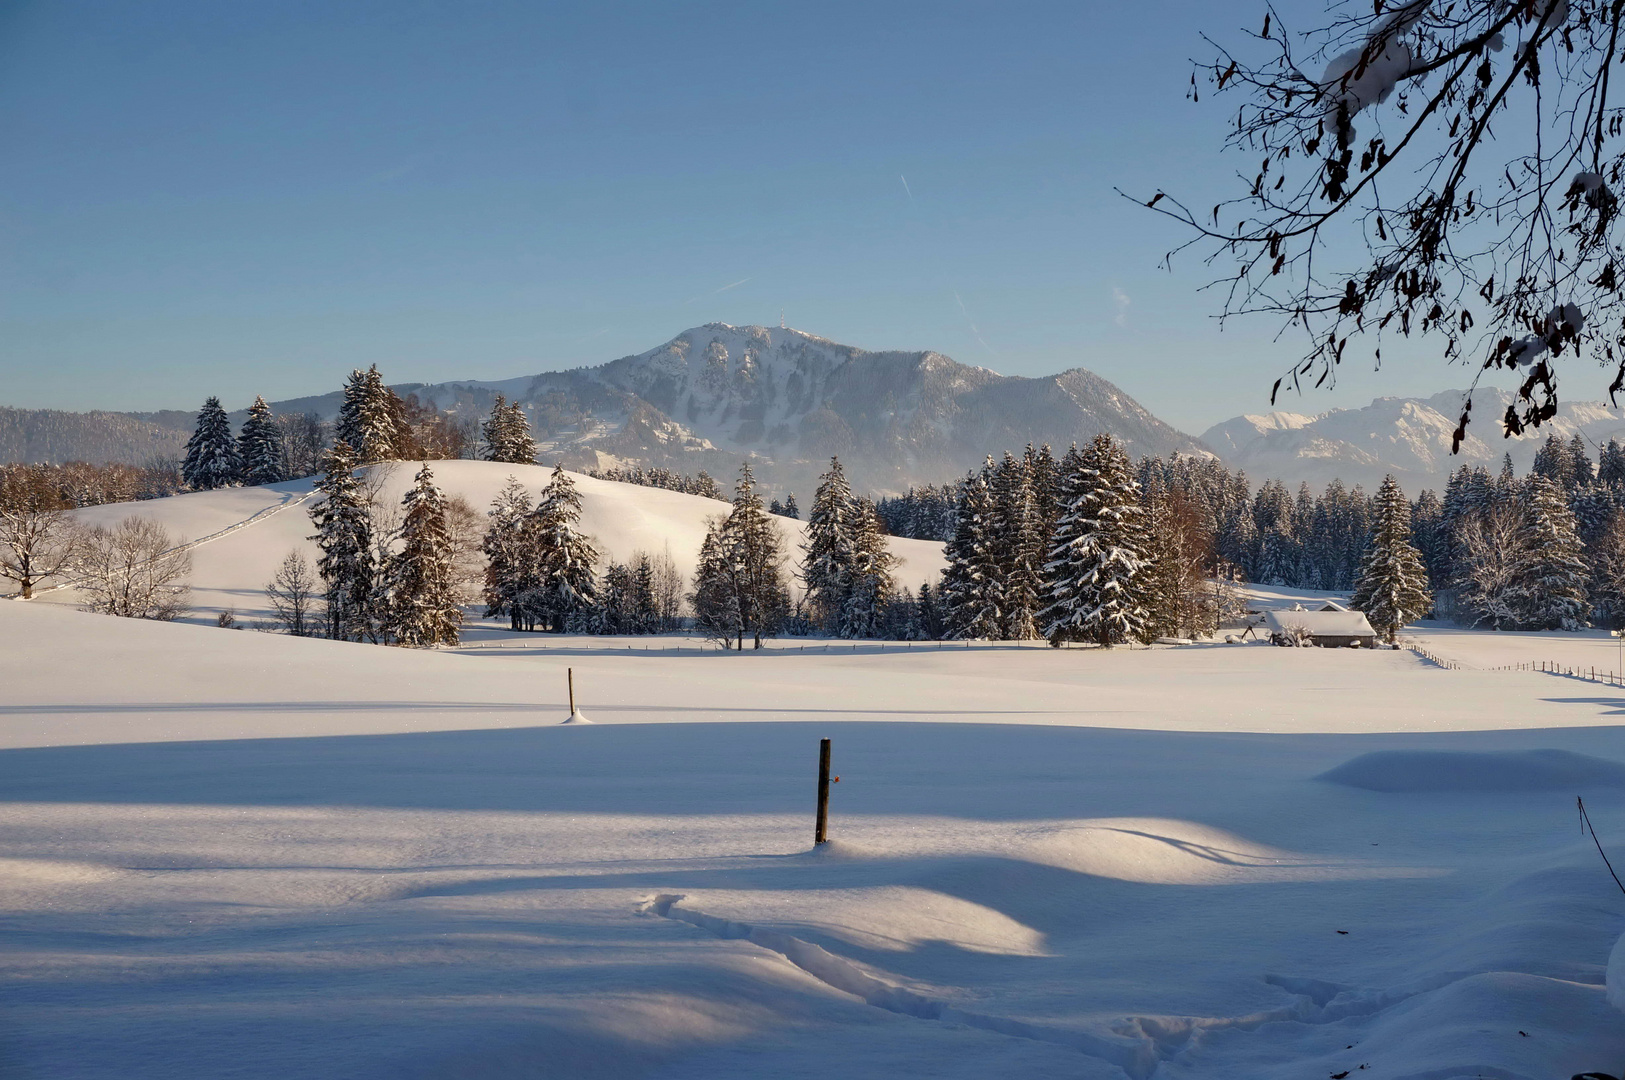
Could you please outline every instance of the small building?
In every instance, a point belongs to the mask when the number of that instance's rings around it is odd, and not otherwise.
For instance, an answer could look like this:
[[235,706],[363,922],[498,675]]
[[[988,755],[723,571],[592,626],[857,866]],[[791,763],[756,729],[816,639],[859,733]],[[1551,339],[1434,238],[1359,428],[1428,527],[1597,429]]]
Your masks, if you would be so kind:
[[1310,644],[1321,647],[1376,647],[1378,637],[1363,612],[1346,610],[1330,602],[1322,610],[1273,610],[1264,613],[1264,628],[1268,631],[1271,641],[1280,644]]

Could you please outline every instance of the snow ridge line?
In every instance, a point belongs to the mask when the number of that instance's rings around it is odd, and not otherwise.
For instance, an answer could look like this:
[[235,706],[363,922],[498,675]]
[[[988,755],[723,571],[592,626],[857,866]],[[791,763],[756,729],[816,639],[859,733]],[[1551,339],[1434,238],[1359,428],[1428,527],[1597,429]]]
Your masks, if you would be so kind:
[[[193,549],[260,522],[286,509],[303,504],[318,492],[313,490],[300,494],[288,493],[282,501],[263,508],[248,518],[200,538],[182,543],[159,554],[149,564]],[[33,593],[34,597],[79,585],[85,578],[81,577],[49,586],[35,589]],[[22,599],[19,595],[10,599]]]
[[830,987],[860,998],[869,1005],[914,1018],[939,1021],[1062,1046],[1118,1066],[1133,1080],[1151,1080],[1161,1063],[1181,1053],[1200,1033],[1225,1029],[1251,1031],[1270,1023],[1332,1024],[1349,1018],[1371,1015],[1464,978],[1466,973],[1446,973],[1392,990],[1363,991],[1313,979],[1265,974],[1264,981],[1297,997],[1292,1004],[1240,1017],[1131,1016],[1112,1027],[1125,1041],[1115,1041],[1085,1032],[963,1010],[949,1003],[878,979],[853,962],[794,936],[676,906],[685,898],[682,894],[659,894],[641,903],[639,911],[690,924],[726,940],[744,940],[778,954]]
[[676,905],[686,897],[680,894],[659,894],[640,906],[641,911],[694,925],[727,940],[745,940],[780,955],[824,984],[858,997],[870,1005],[909,1017],[963,1025],[1009,1036],[1059,1045],[1119,1066],[1133,1080],[1149,1080],[1161,1061],[1154,1041],[1145,1035],[1130,1041],[1111,1040],[1080,1031],[1048,1027],[1019,1020],[963,1010],[947,1002],[875,978],[851,961],[835,955],[819,946],[787,934],[739,923]]

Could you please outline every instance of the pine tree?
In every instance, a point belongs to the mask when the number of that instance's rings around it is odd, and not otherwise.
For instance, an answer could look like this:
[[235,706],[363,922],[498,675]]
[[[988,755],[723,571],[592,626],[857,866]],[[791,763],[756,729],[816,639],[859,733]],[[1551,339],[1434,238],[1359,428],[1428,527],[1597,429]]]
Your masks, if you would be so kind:
[[360,641],[374,631],[374,607],[377,588],[373,527],[370,503],[354,475],[355,461],[353,449],[343,441],[336,443],[323,460],[325,474],[315,487],[326,496],[308,512],[318,530],[313,537],[321,552],[317,571],[324,585],[325,613],[329,638]]
[[597,607],[590,622],[591,632],[599,634],[619,634],[634,633],[636,622],[633,594],[633,577],[631,569],[623,564],[616,563],[609,566],[605,572],[597,593]]
[[508,615],[512,631],[522,630],[524,611],[521,599],[536,583],[534,551],[527,530],[532,508],[530,496],[516,477],[510,475],[488,513],[490,524],[481,547],[487,557],[486,581],[484,594],[487,619]]
[[196,429],[186,444],[182,472],[183,481],[193,490],[212,490],[236,484],[241,469],[236,443],[232,435],[229,420],[217,397],[210,396],[198,415]]
[[1436,493],[1425,489],[1412,507],[1412,533],[1416,547],[1421,554],[1428,573],[1429,591],[1435,593],[1450,586],[1450,549],[1442,505]]
[[1611,438],[1600,455],[1597,479],[1612,488],[1618,489],[1625,486],[1625,449],[1617,440]]
[[447,525],[445,496],[434,482],[432,470],[424,462],[403,499],[404,515],[400,532],[401,548],[392,558],[386,571],[389,588],[388,630],[398,644],[409,647],[429,647],[458,644],[462,616],[453,580],[451,543]]
[[518,401],[509,403],[502,394],[497,394],[490,414],[481,430],[486,445],[485,460],[505,463],[534,464],[536,448],[530,429],[529,421]]
[[1625,511],[1615,509],[1592,549],[1592,575],[1591,595],[1598,618],[1611,629],[1617,630],[1625,627]]
[[1376,527],[1362,565],[1352,599],[1353,608],[1366,613],[1373,627],[1384,640],[1393,643],[1401,627],[1429,612],[1432,600],[1427,587],[1427,571],[1420,553],[1411,541],[1410,507],[1394,477],[1390,473],[1383,482],[1376,499]]
[[1569,448],[1556,434],[1551,434],[1537,452],[1531,470],[1531,475],[1545,478],[1561,488],[1572,486],[1574,474],[1574,465]]
[[1030,467],[1036,456],[1029,447],[1029,457],[1019,460],[1007,452],[993,475],[994,520],[993,547],[1002,601],[998,630],[998,637],[1008,640],[1028,640],[1039,636],[1035,623],[1043,564],[1045,557],[1042,517],[1034,493]]
[[897,587],[892,572],[896,560],[889,550],[873,503],[866,499],[857,499],[853,508],[854,538],[849,583],[843,600],[839,634],[848,638],[870,638],[882,636],[888,606],[894,599]]
[[335,439],[350,444],[359,466],[398,459],[397,439],[400,420],[396,413],[399,400],[384,385],[377,368],[374,364],[367,371],[353,370],[346,385],[335,428]]
[[996,561],[993,504],[991,488],[992,460],[989,456],[979,474],[973,474],[964,481],[954,534],[945,546],[946,567],[940,600],[947,626],[947,636],[957,639],[993,639],[1000,633],[1002,618],[1002,582]]
[[1097,436],[1063,484],[1061,516],[1045,568],[1044,605],[1039,615],[1041,629],[1055,647],[1066,641],[1090,641],[1106,647],[1140,636],[1148,620],[1140,578],[1146,564],[1142,515],[1137,489],[1126,456],[1107,433]]
[[811,621],[826,633],[839,634],[847,595],[853,584],[856,558],[856,528],[853,498],[838,457],[831,457],[829,471],[822,476],[807,520],[802,562],[805,597]]
[[1526,490],[1526,509],[1522,531],[1522,547],[1526,554],[1510,597],[1520,625],[1527,629],[1577,629],[1586,625],[1588,610],[1586,591],[1589,574],[1574,518],[1559,487],[1543,476],[1531,477]]
[[726,518],[712,524],[702,545],[692,601],[701,625],[723,642],[731,638],[742,651],[745,634],[752,634],[755,648],[761,648],[763,638],[777,633],[789,611],[789,596],[782,569],[784,558],[782,537],[754,489],[754,479],[748,464],[742,465],[731,512]]
[[1588,447],[1583,436],[1577,431],[1572,437],[1568,445],[1568,454],[1570,465],[1569,487],[1574,488],[1581,487],[1595,480],[1595,469],[1589,455]]
[[646,552],[640,552],[632,572],[631,597],[632,631],[641,634],[656,633],[660,628],[660,615],[656,593],[654,562]]
[[522,600],[538,623],[548,623],[556,633],[569,629],[572,619],[590,612],[596,601],[595,568],[599,554],[593,542],[578,529],[581,512],[580,498],[570,478],[559,465],[554,471],[531,515],[530,527],[536,562],[536,584]]
[[787,495],[782,511],[783,516],[793,519],[800,519],[800,511],[796,501],[795,494],[792,492]]
[[275,423],[270,409],[261,396],[257,396],[241,429],[238,441],[238,454],[241,470],[241,482],[247,485],[261,485],[277,483],[287,478],[287,474],[281,428]]

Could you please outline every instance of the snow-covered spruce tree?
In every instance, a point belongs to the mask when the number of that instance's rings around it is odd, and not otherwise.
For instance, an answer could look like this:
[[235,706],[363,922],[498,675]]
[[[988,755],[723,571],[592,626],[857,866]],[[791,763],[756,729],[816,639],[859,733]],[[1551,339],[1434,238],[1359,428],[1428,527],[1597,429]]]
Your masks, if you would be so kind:
[[803,548],[802,571],[808,615],[812,622],[826,633],[839,634],[842,628],[840,623],[848,592],[852,588],[856,556],[856,529],[854,499],[838,458],[831,457],[829,470],[821,477],[807,521]]
[[1390,473],[1383,482],[1376,498],[1376,524],[1352,597],[1352,607],[1365,613],[1379,637],[1392,644],[1403,626],[1427,613],[1432,604],[1426,567],[1420,552],[1411,542],[1410,507],[1394,477]]
[[261,395],[256,397],[238,437],[238,454],[241,470],[240,481],[247,486],[277,483],[287,478],[282,430],[275,422],[269,407]]
[[853,504],[853,557],[848,587],[843,598],[839,634],[847,638],[871,638],[883,635],[887,608],[897,594],[897,586],[892,571],[896,561],[886,545],[886,539],[873,503],[865,498],[858,498]]
[[240,471],[237,445],[231,431],[229,419],[218,398],[210,396],[198,415],[195,431],[186,444],[181,476],[192,490],[210,490],[229,486],[237,482]]
[[661,628],[661,619],[654,562],[648,552],[636,552],[632,568],[631,602],[634,627],[633,632],[642,634],[657,633]]
[[598,588],[596,606],[587,621],[591,633],[609,635],[636,633],[635,601],[633,596],[634,582],[632,570],[625,564],[615,563],[607,567]]
[[396,415],[399,401],[384,384],[376,366],[372,365],[367,371],[353,370],[346,385],[335,428],[335,439],[348,443],[354,452],[357,464],[362,465],[399,459],[396,445],[400,418]]
[[1061,516],[1044,570],[1045,586],[1039,619],[1041,629],[1055,647],[1067,641],[1085,641],[1108,647],[1140,636],[1147,621],[1142,576],[1146,564],[1144,529],[1137,485],[1124,452],[1108,434],[1101,433],[1081,456],[1076,468],[1063,483]]
[[1613,489],[1625,488],[1625,449],[1617,440],[1611,438],[1600,454],[1597,480]]
[[1526,629],[1577,629],[1587,624],[1588,607],[1586,593],[1589,574],[1575,520],[1559,487],[1543,477],[1528,478],[1521,546],[1525,554],[1510,598],[1520,626]]
[[1041,516],[1033,488],[1029,459],[1018,459],[1007,452],[993,475],[994,553],[1002,599],[998,636],[1006,640],[1026,640],[1039,637],[1035,620],[1038,607],[1042,566],[1046,555]]
[[1438,495],[1430,489],[1422,492],[1412,507],[1412,533],[1413,539],[1427,569],[1430,592],[1436,593],[1449,585],[1449,540]]
[[1002,583],[997,564],[993,497],[991,487],[992,459],[988,456],[980,473],[969,476],[963,483],[954,534],[945,546],[946,565],[940,598],[949,637],[956,639],[994,639],[999,634],[1002,622]]
[[1596,617],[1611,630],[1625,628],[1625,511],[1615,510],[1591,550],[1592,575],[1591,596]]
[[348,443],[341,440],[324,457],[324,475],[315,488],[325,496],[308,511],[318,531],[312,537],[321,552],[317,568],[324,590],[326,634],[332,639],[362,640],[374,634],[378,586],[371,501],[354,474],[355,453]]
[[794,493],[792,492],[788,494],[782,509],[783,516],[793,519],[800,519],[800,511]]
[[484,595],[487,618],[509,616],[511,629],[517,631],[523,628],[524,611],[521,599],[536,583],[534,549],[527,531],[533,506],[530,496],[518,479],[510,475],[488,513],[490,523],[481,547],[487,557],[487,564]]
[[1551,434],[1537,451],[1529,474],[1547,479],[1560,488],[1568,488],[1575,485],[1575,465],[1568,445],[1555,434]]
[[388,632],[397,644],[409,647],[429,647],[458,644],[462,615],[453,578],[451,542],[447,526],[445,497],[435,482],[431,468],[424,462],[402,501],[404,514],[399,535],[401,547],[391,559],[387,571],[389,590]]
[[581,501],[573,482],[561,467],[557,465],[530,518],[529,531],[535,559],[536,584],[525,592],[520,601],[536,624],[547,624],[555,633],[570,629],[572,621],[586,616],[596,604],[595,568],[600,554],[590,539],[580,531]]
[[748,463],[742,466],[731,513],[724,519],[713,522],[702,545],[692,601],[699,623],[716,639],[726,644],[731,639],[741,651],[745,634],[752,635],[755,648],[760,648],[764,637],[776,634],[789,613],[789,595],[782,568],[784,557],[782,537],[754,489],[754,479]]
[[503,395],[497,394],[491,412],[481,430],[486,446],[484,460],[508,463],[531,464],[535,462],[536,446],[530,430],[529,420],[518,402],[507,402]]

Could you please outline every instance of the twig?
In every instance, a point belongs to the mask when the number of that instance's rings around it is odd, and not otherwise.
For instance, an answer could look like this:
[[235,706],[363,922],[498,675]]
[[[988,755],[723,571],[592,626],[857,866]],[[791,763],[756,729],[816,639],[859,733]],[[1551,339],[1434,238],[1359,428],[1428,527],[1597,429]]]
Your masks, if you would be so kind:
[[1588,830],[1604,862],[1615,882],[1622,892],[1625,892],[1625,885],[1614,870],[1600,843],[1583,803],[1583,798],[1577,796],[1577,804],[1582,826],[1582,833]]

